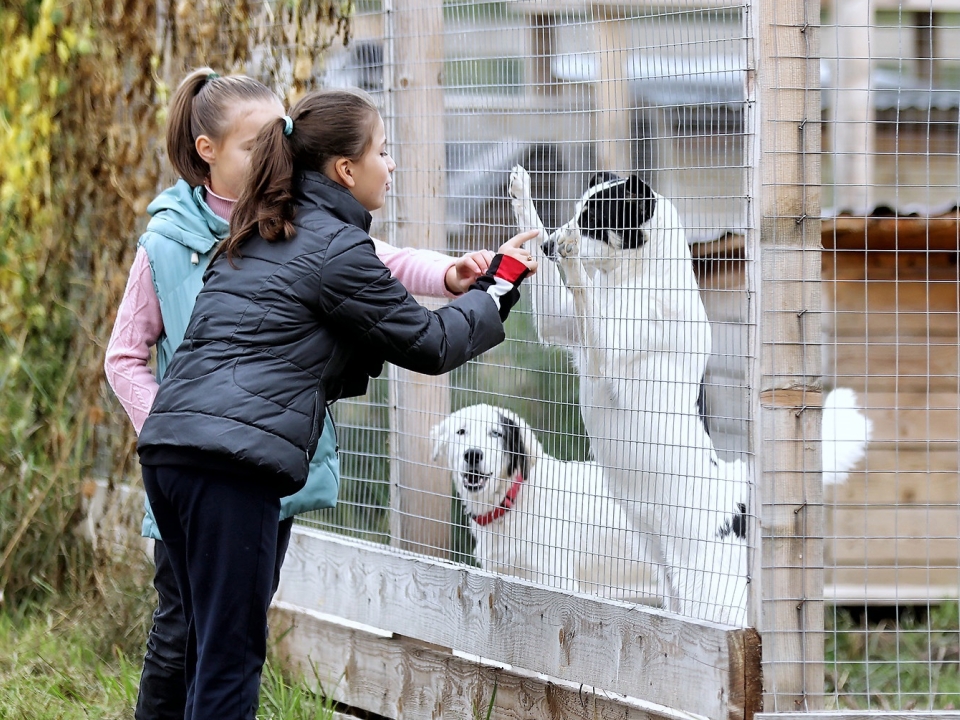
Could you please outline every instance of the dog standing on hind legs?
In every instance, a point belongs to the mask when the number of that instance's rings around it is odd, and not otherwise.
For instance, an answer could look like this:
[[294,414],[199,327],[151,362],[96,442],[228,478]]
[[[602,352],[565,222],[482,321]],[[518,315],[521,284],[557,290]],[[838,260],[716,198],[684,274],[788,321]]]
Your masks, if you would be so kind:
[[[682,614],[734,624],[745,623],[746,575],[745,513],[750,501],[742,466],[724,473],[700,414],[697,402],[712,343],[708,318],[701,301],[684,230],[674,207],[636,176],[626,179],[603,175],[596,177],[576,207],[573,219],[545,238],[542,246],[547,256],[555,256],[564,276],[563,286],[544,287],[556,279],[546,274],[532,289],[541,340],[560,341],[571,353],[580,375],[580,408],[596,459],[605,469],[614,494],[623,500],[633,522],[657,535],[675,607]],[[519,166],[511,174],[511,194],[520,227],[543,230],[529,194],[529,175]],[[553,320],[549,327],[540,319],[544,312]],[[564,316],[573,318],[574,328],[563,322]]]
[[[580,374],[580,407],[594,454],[633,523],[657,536],[674,609],[685,615],[733,625],[746,625],[748,569],[747,543],[750,489],[746,463],[719,459],[703,419],[700,392],[712,342],[709,323],[700,295],[685,232],[674,205],[636,176],[621,178],[608,174],[596,176],[577,204],[573,218],[548,236],[532,203],[529,175],[519,165],[511,172],[510,191],[519,228],[541,230],[542,253],[557,263],[543,262],[531,285],[534,316],[541,341],[568,349]],[[824,462],[834,458],[837,464],[828,470],[837,480],[861,457],[869,434],[869,422],[852,407],[843,419],[855,420],[861,436],[841,458],[825,449]]]

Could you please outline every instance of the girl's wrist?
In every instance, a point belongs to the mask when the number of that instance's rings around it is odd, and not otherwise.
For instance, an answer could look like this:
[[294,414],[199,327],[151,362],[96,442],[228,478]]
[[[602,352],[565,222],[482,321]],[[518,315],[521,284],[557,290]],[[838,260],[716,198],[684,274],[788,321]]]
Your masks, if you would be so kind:
[[459,295],[464,293],[466,289],[461,287],[461,283],[457,269],[455,264],[451,264],[446,270],[444,278],[444,284],[448,292],[454,295]]

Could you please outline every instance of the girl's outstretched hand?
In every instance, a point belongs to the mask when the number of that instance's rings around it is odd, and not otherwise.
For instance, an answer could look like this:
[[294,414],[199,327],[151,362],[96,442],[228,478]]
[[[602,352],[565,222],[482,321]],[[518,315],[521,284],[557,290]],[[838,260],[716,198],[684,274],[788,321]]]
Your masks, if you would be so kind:
[[524,246],[526,243],[535,238],[540,234],[540,230],[529,230],[520,233],[504,243],[498,250],[498,254],[510,256],[522,262],[527,268],[530,274],[535,274],[538,267],[537,261],[532,258],[531,254]]
[[537,263],[522,245],[539,234],[538,229],[518,234],[501,246],[484,275],[477,279],[471,288],[486,292],[493,298],[498,307],[501,320],[506,320],[510,310],[520,298],[519,287],[525,277],[537,271]]

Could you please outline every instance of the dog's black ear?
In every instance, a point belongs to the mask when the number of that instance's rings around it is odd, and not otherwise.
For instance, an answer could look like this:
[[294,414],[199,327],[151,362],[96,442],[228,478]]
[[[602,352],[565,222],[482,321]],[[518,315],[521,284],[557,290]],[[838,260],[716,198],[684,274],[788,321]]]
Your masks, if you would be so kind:
[[527,450],[523,441],[519,425],[512,419],[501,413],[499,418],[503,435],[503,447],[508,459],[507,475],[512,476],[519,472],[522,477],[526,478],[529,470],[529,462]]
[[634,200],[637,204],[636,212],[637,216],[635,220],[641,225],[649,221],[656,209],[656,196],[651,186],[637,175],[632,175],[627,179],[626,188],[627,197]]
[[587,186],[587,189],[594,187],[603,183],[620,179],[616,174],[607,171],[603,171],[592,176]]
[[646,234],[640,229],[654,214],[656,207],[656,197],[651,187],[637,175],[631,175],[627,180],[624,187],[624,198],[622,206],[622,216],[620,220],[622,227],[623,249],[636,249],[642,246],[647,240]]

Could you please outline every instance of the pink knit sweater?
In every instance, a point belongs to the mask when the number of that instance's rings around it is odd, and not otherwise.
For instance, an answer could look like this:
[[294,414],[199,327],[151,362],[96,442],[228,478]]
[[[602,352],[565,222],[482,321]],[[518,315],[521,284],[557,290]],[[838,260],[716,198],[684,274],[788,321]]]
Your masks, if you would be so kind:
[[[159,302],[152,279],[149,261],[145,249],[139,248],[136,254],[107,348],[105,363],[105,372],[108,381],[131,420],[138,435],[150,409],[158,388],[158,381],[149,366],[151,348],[156,344],[163,332],[163,326]],[[445,287],[445,277],[448,270],[455,262],[453,258],[438,252],[408,248],[399,249],[375,239],[376,252],[388,269],[412,294],[445,297],[454,297]],[[208,206],[223,217],[228,217],[232,205],[231,201],[215,202],[221,198],[211,198],[208,190]]]

